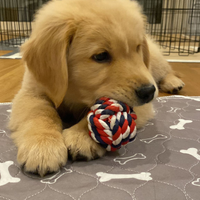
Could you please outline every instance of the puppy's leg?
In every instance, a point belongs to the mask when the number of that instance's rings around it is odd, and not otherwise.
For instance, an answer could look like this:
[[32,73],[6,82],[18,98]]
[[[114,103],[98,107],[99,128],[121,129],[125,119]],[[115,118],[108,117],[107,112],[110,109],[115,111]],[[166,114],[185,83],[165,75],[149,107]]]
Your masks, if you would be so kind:
[[70,128],[64,130],[63,133],[64,140],[67,147],[71,155],[73,160],[90,160],[95,159],[101,157],[105,154],[106,150],[103,148],[93,140],[91,138],[89,135],[87,118],[85,116],[80,122]]
[[185,85],[183,81],[177,76],[176,77],[176,73],[172,71],[165,75],[166,76],[162,78],[159,83],[159,87],[161,90],[161,91],[173,94],[177,94],[184,86]]
[[148,37],[148,42],[150,54],[150,70],[159,88],[164,92],[173,93],[177,93],[183,88],[185,84],[183,82],[176,74],[163,56],[158,46],[149,38]]
[[26,91],[21,90],[15,98],[13,104],[10,125],[9,123],[10,128],[13,132],[11,136],[14,140],[15,143],[18,148],[18,154],[17,158],[20,165],[24,166],[24,170],[30,172],[38,173],[42,176],[49,172],[53,172],[59,170],[60,167],[66,164],[67,158],[67,150],[65,146],[62,134],[62,124],[60,119],[56,111],[51,102],[47,100],[44,96],[39,96],[26,90]]

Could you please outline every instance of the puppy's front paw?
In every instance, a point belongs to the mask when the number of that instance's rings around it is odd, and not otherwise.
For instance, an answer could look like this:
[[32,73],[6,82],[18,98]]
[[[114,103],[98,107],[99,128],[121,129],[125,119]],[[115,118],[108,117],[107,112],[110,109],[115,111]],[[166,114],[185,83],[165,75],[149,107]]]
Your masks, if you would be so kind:
[[24,170],[27,172],[37,173],[41,176],[43,176],[47,173],[55,172],[59,170],[60,167],[65,165],[67,161],[67,150],[62,137],[61,133],[51,133],[47,132],[49,133],[45,133],[38,135],[27,135],[22,139],[24,140],[18,140],[17,142],[18,150],[18,154],[17,158],[20,165],[23,166]]
[[72,157],[72,160],[85,160],[87,161],[99,158],[103,156],[105,154],[106,150],[90,138],[89,133],[87,130],[79,128],[79,124],[76,124],[76,125],[68,129],[65,129],[63,132],[64,140],[67,148],[68,148],[70,156]]
[[162,91],[165,92],[173,94],[177,94],[184,86],[185,85],[183,81],[179,78],[173,74],[169,74],[160,82],[159,86]]

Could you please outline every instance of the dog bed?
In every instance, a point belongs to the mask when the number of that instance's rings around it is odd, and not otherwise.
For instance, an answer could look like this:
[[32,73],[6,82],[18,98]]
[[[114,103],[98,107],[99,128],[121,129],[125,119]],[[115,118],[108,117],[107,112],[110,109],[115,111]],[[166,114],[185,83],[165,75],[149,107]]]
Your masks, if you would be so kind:
[[200,196],[200,97],[173,96],[157,98],[154,103],[156,118],[152,120],[142,129],[138,130],[138,134],[136,140],[123,147],[117,152],[109,152],[107,155],[100,159],[88,162],[70,162],[57,173],[41,178],[36,175],[24,173],[20,168],[16,160],[17,150],[10,138],[10,132],[6,127],[11,110],[11,103],[6,103],[0,104],[0,199],[7,200],[36,200],[40,199],[65,200],[108,200],[148,200],[199,200]]

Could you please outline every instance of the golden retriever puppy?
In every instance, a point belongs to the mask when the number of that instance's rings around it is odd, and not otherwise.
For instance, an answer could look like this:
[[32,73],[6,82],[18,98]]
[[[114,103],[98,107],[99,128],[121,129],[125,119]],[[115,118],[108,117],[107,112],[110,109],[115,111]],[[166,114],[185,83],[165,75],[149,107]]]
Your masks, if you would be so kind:
[[[86,115],[89,109],[98,98],[105,96],[124,102],[133,107],[138,117],[137,126],[141,127],[154,115],[151,101],[158,95],[157,82],[165,92],[177,91],[183,87],[183,82],[175,76],[171,68],[162,56],[158,48],[145,34],[145,20],[140,7],[135,1],[121,0],[55,0],[48,3],[38,12],[30,39],[22,46],[23,60],[26,67],[22,88],[16,96],[13,103],[10,125],[12,132],[12,137],[18,149],[18,162],[28,172],[36,172],[42,176],[49,172],[57,171],[62,166],[66,164],[69,152],[73,160],[80,159],[92,160],[102,156],[106,153],[103,148],[91,139],[88,133]],[[64,129],[62,124],[67,124],[68,128]]]

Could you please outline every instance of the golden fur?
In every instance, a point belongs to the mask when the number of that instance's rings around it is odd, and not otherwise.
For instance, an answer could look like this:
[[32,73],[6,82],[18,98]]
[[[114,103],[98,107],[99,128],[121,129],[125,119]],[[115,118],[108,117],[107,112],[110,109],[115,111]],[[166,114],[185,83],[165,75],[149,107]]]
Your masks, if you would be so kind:
[[[134,91],[145,85],[153,84],[156,88],[154,99],[157,95],[158,91],[156,84],[160,83],[160,88],[166,92],[171,92],[175,89],[179,90],[184,84],[174,73],[159,51],[158,47],[145,35],[145,18],[141,13],[141,9],[136,2],[127,0],[54,0],[46,5],[38,12],[30,39],[22,46],[23,60],[27,64],[22,87],[13,102],[10,127],[13,132],[12,137],[18,149],[18,161],[26,171],[36,172],[43,176],[48,172],[57,171],[59,167],[66,164],[69,152],[73,159],[83,158],[90,160],[104,155],[106,151],[89,137],[86,118],[84,114],[91,105],[100,97],[105,96],[122,101],[133,107],[138,117],[137,126],[141,128],[153,115],[152,102],[142,105]],[[91,57],[105,51],[109,52],[112,58],[110,61],[102,63],[95,62]],[[67,119],[67,124],[71,125],[71,116],[76,121],[75,125],[63,130],[61,116]]]

